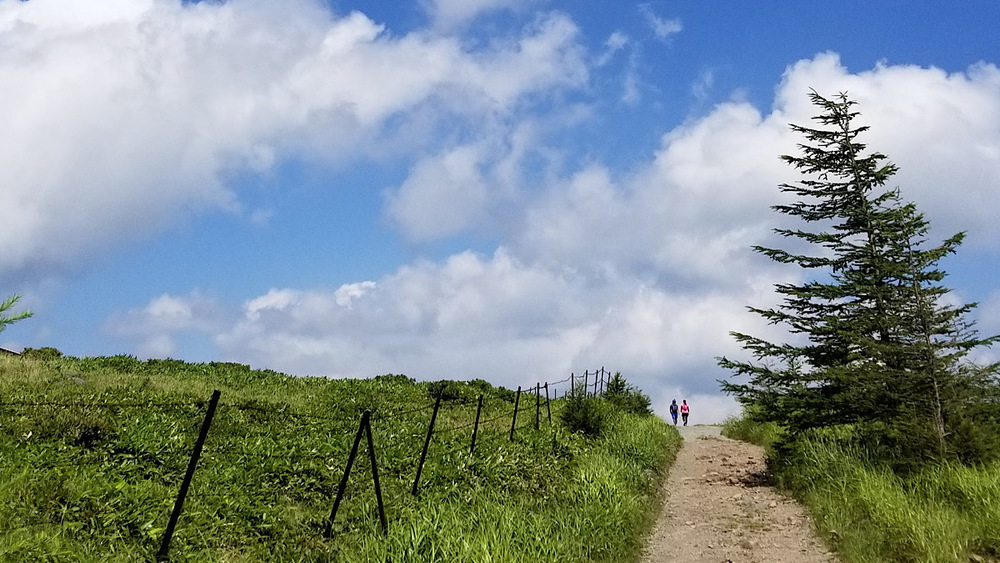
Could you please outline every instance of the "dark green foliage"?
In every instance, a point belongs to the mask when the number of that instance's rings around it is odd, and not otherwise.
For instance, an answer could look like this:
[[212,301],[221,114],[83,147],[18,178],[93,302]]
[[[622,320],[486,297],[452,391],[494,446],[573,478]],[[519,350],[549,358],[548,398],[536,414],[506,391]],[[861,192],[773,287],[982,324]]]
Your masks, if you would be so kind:
[[460,403],[460,404],[469,403],[475,401],[478,396],[477,389],[470,386],[464,382],[449,380],[440,380],[428,384],[428,395],[433,399],[439,399],[443,402]]
[[25,348],[21,353],[22,356],[35,359],[44,360],[56,359],[62,357],[63,353],[59,350],[53,347],[43,347],[41,348]]
[[598,397],[587,395],[582,385],[566,397],[564,408],[560,413],[560,417],[563,423],[571,432],[580,433],[591,438],[600,436],[608,418],[608,413],[603,400]]
[[20,298],[20,296],[16,294],[7,298],[0,302],[0,332],[2,332],[7,325],[32,316],[31,312],[26,311],[19,313],[7,313],[17,302]]
[[641,415],[652,414],[650,398],[635,387],[627,383],[625,379],[620,372],[616,372],[608,382],[604,394],[605,398],[617,408],[630,413]]
[[512,404],[516,402],[516,392],[512,390],[502,387],[496,387],[495,390],[496,395],[499,399]]
[[778,262],[818,272],[813,279],[797,284],[776,284],[783,304],[773,309],[749,308],[772,324],[784,325],[799,343],[774,343],[746,334],[732,333],[754,361],[720,360],[720,365],[733,371],[737,382],[722,381],[723,389],[754,408],[748,414],[756,420],[779,423],[792,438],[809,429],[849,424],[864,447],[903,470],[930,458],[979,461],[993,455],[989,447],[997,433],[996,418],[982,409],[995,386],[996,365],[973,371],[963,360],[971,349],[993,343],[998,337],[979,339],[966,315],[975,305],[951,306],[938,262],[956,250],[964,235],[960,233],[935,246],[927,246],[928,223],[913,204],[902,202],[898,191],[885,186],[897,169],[881,153],[871,152],[858,139],[868,128],[852,125],[858,114],[845,94],[831,101],[813,92],[810,98],[822,113],[815,118],[821,128],[791,126],[808,141],[800,146],[802,155],[780,157],[803,174],[798,183],[781,185],[780,190],[794,196],[795,203],[772,207],[777,211],[814,226],[815,230],[775,229],[778,234],[813,248],[812,254],[797,254],[780,248],[755,247],[756,251]]
[[415,383],[415,379],[409,377],[403,374],[385,374],[374,377],[373,380],[389,384],[410,384]]

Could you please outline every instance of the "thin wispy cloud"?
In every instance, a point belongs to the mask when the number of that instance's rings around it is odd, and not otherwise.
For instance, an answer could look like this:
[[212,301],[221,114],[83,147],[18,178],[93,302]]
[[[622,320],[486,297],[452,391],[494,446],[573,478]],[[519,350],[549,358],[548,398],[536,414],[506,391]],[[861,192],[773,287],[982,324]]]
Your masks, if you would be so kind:
[[647,3],[637,6],[647,25],[653,32],[656,37],[661,40],[666,40],[683,30],[682,21],[678,18],[665,18],[661,17],[654,12],[650,4]]

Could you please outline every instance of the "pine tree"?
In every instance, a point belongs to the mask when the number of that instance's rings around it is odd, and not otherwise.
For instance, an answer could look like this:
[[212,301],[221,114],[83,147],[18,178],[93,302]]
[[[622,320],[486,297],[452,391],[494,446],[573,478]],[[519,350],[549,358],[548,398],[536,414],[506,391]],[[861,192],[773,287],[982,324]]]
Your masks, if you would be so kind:
[[783,304],[772,309],[749,308],[770,323],[787,326],[797,343],[774,343],[744,333],[732,334],[755,359],[749,362],[720,358],[720,365],[747,379],[745,383],[721,382],[724,390],[757,407],[753,411],[785,426],[792,432],[847,423],[880,434],[880,440],[904,457],[943,456],[958,449],[951,427],[985,387],[996,366],[978,372],[981,377],[969,378],[962,359],[974,348],[992,343],[998,337],[979,339],[966,316],[976,305],[950,306],[942,298],[950,291],[941,285],[944,275],[937,263],[961,245],[962,232],[933,247],[925,248],[929,224],[912,203],[902,204],[899,191],[885,186],[897,169],[882,153],[868,151],[858,138],[869,128],[854,126],[856,104],[843,94],[831,100],[812,92],[811,101],[821,109],[817,128],[792,125],[792,130],[805,136],[801,156],[780,157],[804,176],[797,183],[780,185],[779,190],[797,197],[794,204],[772,206],[776,211],[802,220],[815,230],[775,229],[779,235],[807,243],[815,252],[803,255],[780,249],[757,246],[753,249],[776,261],[818,272],[812,280],[799,284],[776,284]]
[[14,314],[7,314],[6,312],[12,308],[16,304],[20,297],[21,296],[15,294],[0,302],[0,333],[8,325],[19,320],[29,317],[33,314],[26,311]]

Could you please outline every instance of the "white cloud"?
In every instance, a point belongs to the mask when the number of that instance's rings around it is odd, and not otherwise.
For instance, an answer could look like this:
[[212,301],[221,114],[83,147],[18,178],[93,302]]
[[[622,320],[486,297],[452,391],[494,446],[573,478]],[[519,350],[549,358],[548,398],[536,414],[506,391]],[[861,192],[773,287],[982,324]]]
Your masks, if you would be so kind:
[[540,3],[539,0],[424,0],[423,4],[439,28],[450,29],[466,24],[483,14],[503,10],[526,8],[532,5]]
[[620,31],[615,31],[609,36],[604,45],[605,49],[594,61],[595,67],[602,67],[608,64],[614,56],[626,46],[629,40],[627,35]]
[[215,300],[195,291],[183,296],[164,294],[152,299],[146,306],[114,315],[104,323],[104,327],[109,333],[138,338],[137,355],[144,357],[166,357],[175,354],[177,347],[175,341],[177,335],[185,333],[212,333],[231,322],[224,310]]
[[488,199],[488,187],[480,169],[485,156],[479,148],[474,146],[462,146],[451,149],[444,154],[419,161],[403,184],[387,197],[387,213],[411,239],[418,240],[434,239],[460,232],[482,219]]
[[[775,303],[773,283],[794,281],[800,272],[773,264],[749,251],[750,245],[775,243],[771,228],[783,220],[768,208],[780,200],[777,184],[795,180],[796,172],[779,161],[778,154],[794,152],[797,139],[786,123],[808,124],[816,109],[803,101],[810,85],[826,93],[847,89],[859,98],[863,118],[874,125],[868,142],[904,167],[899,177],[904,197],[914,200],[948,231],[967,228],[971,238],[999,239],[996,225],[982,218],[1000,213],[1000,199],[981,196],[1000,192],[995,147],[1000,141],[1000,84],[996,67],[981,65],[951,76],[933,69],[879,66],[865,73],[849,74],[831,54],[790,65],[767,114],[745,102],[727,102],[665,134],[655,155],[626,174],[593,161],[516,200],[521,206],[478,194],[505,170],[516,186],[521,154],[545,150],[534,145],[541,138],[525,133],[516,149],[506,128],[502,142],[457,145],[421,162],[395,197],[413,200],[397,209],[417,234],[433,235],[435,227],[413,209],[435,191],[473,200],[454,207],[470,211],[440,234],[472,228],[469,220],[505,205],[515,229],[492,257],[465,251],[438,262],[416,261],[376,280],[325,290],[277,289],[247,301],[241,317],[214,331],[218,348],[227,356],[290,372],[362,377],[399,371],[423,379],[479,377],[510,386],[557,378],[603,365],[622,374],[650,394],[662,415],[671,398],[687,398],[693,407],[693,422],[716,422],[738,410],[734,401],[718,394],[716,380],[728,375],[715,366],[715,356],[743,354],[728,333],[732,330],[780,339],[780,328],[768,326],[744,310],[745,305],[768,307]],[[151,318],[182,318],[184,309],[166,299],[148,311]],[[995,326],[996,299],[989,300],[982,313],[985,326]],[[490,159],[483,156],[496,146],[509,147]],[[451,192],[479,183],[469,194]],[[452,185],[434,188],[431,177]],[[421,165],[433,171],[421,182]],[[932,171],[922,160],[944,168]],[[927,154],[927,146],[945,154]]]
[[692,84],[691,89],[692,96],[699,101],[704,101],[710,93],[715,83],[715,77],[713,69],[706,69],[700,73],[696,81]]
[[[408,117],[442,123],[489,120],[510,110],[526,94],[576,87],[586,82],[587,72],[573,22],[558,14],[540,17],[522,33],[473,52],[454,38],[418,31],[396,37],[359,12],[336,17],[317,1],[297,0],[282,3],[244,2],[183,4],[176,0],[126,2],[36,0],[0,3],[0,139],[0,184],[5,186],[5,203],[0,208],[0,274],[77,265],[107,248],[167,227],[185,214],[214,208],[247,215],[249,222],[267,219],[257,211],[245,212],[233,187],[223,181],[228,170],[266,170],[291,152],[327,161],[386,151],[393,132],[384,130],[389,119],[403,132]],[[427,146],[427,131],[412,130],[415,139]]]
[[679,18],[666,19],[660,17],[654,12],[649,4],[640,4],[638,7],[647,24],[659,40],[665,40],[683,30],[682,22]]
[[902,169],[893,182],[901,187],[904,199],[916,201],[931,221],[938,238],[963,230],[969,230],[968,247],[993,248],[1000,235],[1000,222],[996,221],[1000,207],[1000,70],[995,65],[982,63],[970,66],[965,72],[947,73],[939,69],[904,65],[889,66],[883,63],[868,71],[851,74],[841,63],[837,54],[827,53],[789,67],[777,93],[776,106],[782,114],[811,115],[816,113],[808,104],[806,93],[812,88],[829,97],[843,90],[859,103],[863,123],[873,127],[865,139],[870,147],[885,154]]

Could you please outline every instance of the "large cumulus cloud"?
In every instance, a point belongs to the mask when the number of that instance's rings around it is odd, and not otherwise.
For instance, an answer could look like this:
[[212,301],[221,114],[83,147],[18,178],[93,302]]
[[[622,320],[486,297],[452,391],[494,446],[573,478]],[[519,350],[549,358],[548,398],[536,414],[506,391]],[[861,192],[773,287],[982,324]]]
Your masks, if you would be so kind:
[[[477,122],[505,112],[525,94],[576,85],[586,78],[573,23],[559,14],[541,15],[515,38],[470,52],[456,37],[417,31],[396,37],[361,13],[335,14],[317,2],[302,0],[278,3],[241,0],[225,3],[182,4],[179,0],[143,0],[124,2],[57,0],[7,1],[0,2],[0,175],[5,197],[0,210],[0,274],[69,267],[124,240],[147,235],[191,213],[215,208],[254,217],[225,178],[233,170],[265,171],[290,154],[330,162],[353,155],[392,152],[391,144],[425,143],[436,118]],[[392,128],[408,130],[406,138],[390,133]],[[408,116],[419,116],[414,125],[407,125]]]

